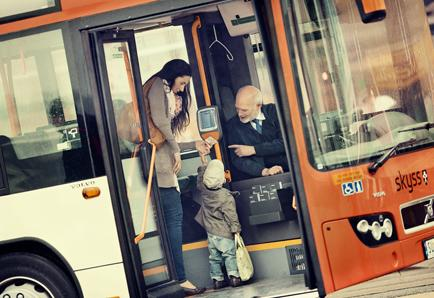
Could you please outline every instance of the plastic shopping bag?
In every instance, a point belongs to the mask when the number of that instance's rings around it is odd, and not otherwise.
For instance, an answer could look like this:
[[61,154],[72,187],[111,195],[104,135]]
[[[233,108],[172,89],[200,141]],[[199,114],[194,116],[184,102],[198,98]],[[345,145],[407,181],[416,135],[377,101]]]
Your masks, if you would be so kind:
[[236,255],[236,259],[239,273],[242,281],[246,281],[250,279],[253,275],[254,271],[253,265],[251,259],[242,239],[239,233],[236,233],[235,235]]

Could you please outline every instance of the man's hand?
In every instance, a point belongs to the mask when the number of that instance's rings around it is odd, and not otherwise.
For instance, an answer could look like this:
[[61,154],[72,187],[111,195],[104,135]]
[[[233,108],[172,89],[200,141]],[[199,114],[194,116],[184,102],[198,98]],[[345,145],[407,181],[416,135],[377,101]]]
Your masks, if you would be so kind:
[[201,155],[207,155],[211,152],[210,151],[211,146],[206,142],[202,140],[198,140],[200,141],[196,141],[195,144],[196,149],[199,153]]
[[256,152],[254,147],[255,146],[233,144],[235,145],[230,145],[227,147],[231,149],[235,149],[234,151],[237,156],[240,157],[246,157],[251,156],[256,154]]
[[270,176],[275,175],[281,173],[283,173],[283,168],[281,166],[277,166],[277,165],[270,168],[264,168],[262,171],[262,176]]
[[181,169],[181,156],[179,152],[174,154],[174,161],[173,170],[176,175],[178,174]]

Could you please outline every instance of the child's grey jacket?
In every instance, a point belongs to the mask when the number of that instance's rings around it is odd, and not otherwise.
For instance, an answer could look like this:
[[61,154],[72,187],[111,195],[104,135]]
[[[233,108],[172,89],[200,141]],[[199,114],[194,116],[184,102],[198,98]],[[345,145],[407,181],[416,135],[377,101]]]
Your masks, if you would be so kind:
[[207,232],[214,235],[232,239],[234,238],[233,233],[240,232],[241,230],[241,226],[239,222],[236,210],[235,200],[230,191],[223,187],[216,189],[208,189],[203,183],[203,177],[206,167],[207,166],[201,166],[198,168],[197,187],[202,200],[202,205],[198,213],[195,218],[196,221],[204,227]]

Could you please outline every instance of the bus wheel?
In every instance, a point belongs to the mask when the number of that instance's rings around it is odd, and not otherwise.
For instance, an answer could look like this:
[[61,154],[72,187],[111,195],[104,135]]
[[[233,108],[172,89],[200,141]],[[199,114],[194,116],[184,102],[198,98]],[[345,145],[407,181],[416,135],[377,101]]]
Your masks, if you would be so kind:
[[51,261],[35,254],[27,253],[13,253],[0,256],[0,297],[41,297],[45,298],[64,297],[77,297],[75,289],[71,282],[63,271]]

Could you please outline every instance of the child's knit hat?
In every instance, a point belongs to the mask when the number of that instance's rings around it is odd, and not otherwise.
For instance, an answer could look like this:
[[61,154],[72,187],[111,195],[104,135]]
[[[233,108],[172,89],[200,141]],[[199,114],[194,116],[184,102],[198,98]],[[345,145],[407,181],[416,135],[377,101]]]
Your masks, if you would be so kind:
[[210,161],[206,169],[205,170],[203,178],[203,182],[206,187],[212,189],[217,189],[222,187],[222,186],[225,182],[224,167],[223,163],[219,160],[215,159]]

